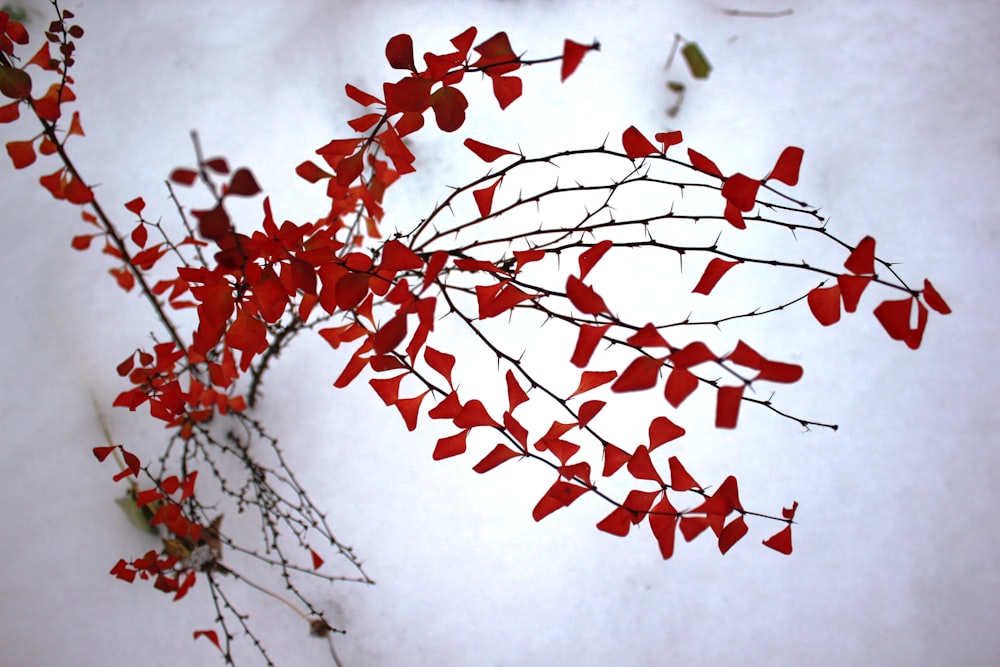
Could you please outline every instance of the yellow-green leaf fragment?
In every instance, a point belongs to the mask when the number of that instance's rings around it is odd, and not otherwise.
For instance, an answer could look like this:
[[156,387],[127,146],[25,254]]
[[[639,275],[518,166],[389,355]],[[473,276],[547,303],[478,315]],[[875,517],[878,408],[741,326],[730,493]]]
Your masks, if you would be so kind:
[[696,42],[688,42],[682,49],[682,53],[694,78],[699,79],[707,79],[712,69],[712,67]]

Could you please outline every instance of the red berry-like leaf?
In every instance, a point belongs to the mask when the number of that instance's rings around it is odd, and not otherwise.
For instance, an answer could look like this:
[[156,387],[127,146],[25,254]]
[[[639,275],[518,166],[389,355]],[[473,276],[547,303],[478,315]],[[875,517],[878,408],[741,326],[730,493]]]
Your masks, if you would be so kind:
[[727,200],[724,212],[724,217],[734,228],[742,230],[746,228],[746,224],[740,209],[730,201]]
[[796,185],[799,177],[799,170],[804,153],[803,149],[796,147],[787,147],[781,154],[771,172],[765,180],[777,180],[790,186]]
[[650,155],[659,154],[659,150],[634,126],[630,126],[623,134],[622,139],[622,143],[627,156],[633,160]]
[[145,203],[142,197],[138,197],[124,204],[125,208],[140,218],[145,205]]
[[118,446],[100,446],[98,447],[94,447],[92,450],[95,456],[99,461],[103,462]]
[[573,74],[588,51],[592,49],[597,49],[598,44],[591,46],[580,44],[568,39],[564,40],[564,49],[562,58],[561,73],[561,81],[564,81]]
[[790,524],[776,534],[763,541],[764,545],[781,553],[787,555],[792,554],[792,543],[791,526]]
[[714,288],[720,279],[734,266],[740,262],[734,261],[729,261],[718,258],[713,258],[707,266],[698,283],[692,292],[708,295]]
[[455,87],[449,86],[443,86],[431,95],[430,102],[438,127],[445,132],[454,132],[464,124],[468,102],[463,93]]
[[415,72],[416,70],[413,53],[413,44],[412,37],[407,34],[398,34],[391,38],[386,45],[386,56],[391,68],[407,70]]
[[924,288],[922,294],[924,301],[932,308],[936,311],[942,314],[948,314],[952,312],[949,306],[936,290],[928,279],[924,279]]
[[486,162],[492,162],[501,157],[508,155],[518,155],[518,153],[504,149],[499,148],[468,138],[462,143],[473,152],[481,159]]
[[378,329],[373,338],[373,348],[376,355],[381,355],[386,354],[394,349],[405,339],[407,332],[407,317],[404,313],[395,316]]
[[654,137],[657,141],[660,141],[663,147],[661,152],[665,154],[669,147],[682,143],[683,139],[683,136],[680,130],[655,134]]
[[875,255],[875,241],[871,236],[866,236],[861,240],[856,248],[852,252],[844,264],[845,268],[857,275],[871,275],[875,273],[874,263]]
[[807,303],[812,313],[819,323],[825,326],[829,326],[839,321],[840,317],[840,311],[841,293],[838,285],[827,287],[816,287],[807,294]]

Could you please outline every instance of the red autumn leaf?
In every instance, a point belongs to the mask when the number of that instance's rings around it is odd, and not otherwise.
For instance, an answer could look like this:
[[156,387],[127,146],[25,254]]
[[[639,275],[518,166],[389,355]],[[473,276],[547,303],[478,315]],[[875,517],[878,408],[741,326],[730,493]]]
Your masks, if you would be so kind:
[[479,319],[487,319],[502,314],[519,303],[535,298],[536,295],[527,294],[512,284],[504,284],[503,288],[490,299],[489,295],[491,286],[477,286],[476,290],[479,307]]
[[386,354],[396,348],[403,340],[406,336],[407,332],[407,318],[406,314],[398,314],[392,318],[377,330],[373,338],[373,349],[376,355],[381,355]]
[[707,266],[698,283],[693,290],[693,293],[698,293],[708,295],[714,288],[718,282],[731,268],[739,263],[738,261],[729,261],[718,258],[713,258]]
[[345,84],[345,91],[348,97],[357,103],[363,106],[369,106],[377,104],[383,104],[383,102],[379,99],[370,94],[363,91],[350,84]]
[[748,530],[745,520],[742,515],[727,524],[719,537],[718,545],[721,553],[724,554],[738,541],[747,534]]
[[518,153],[504,149],[499,148],[468,138],[462,143],[473,152],[481,159],[486,162],[492,162],[506,155],[518,155]]
[[467,446],[467,437],[470,430],[466,429],[457,434],[439,439],[433,453],[433,460],[437,461],[464,453]]
[[602,475],[606,477],[613,474],[629,461],[630,456],[628,453],[614,445],[609,444],[604,447],[604,463]]
[[491,213],[494,194],[497,188],[503,179],[502,177],[495,180],[490,186],[472,191],[481,216],[486,217]]
[[264,352],[268,348],[266,326],[261,320],[249,314],[245,308],[239,308],[235,320],[226,335],[226,344],[232,348],[253,355]]
[[460,128],[464,123],[466,115],[465,111],[468,107],[468,101],[460,90],[451,86],[443,86],[431,95],[430,103],[435,115],[435,119],[439,128],[445,132],[453,132]]
[[391,378],[373,378],[369,380],[369,383],[387,406],[394,405],[398,400],[399,389],[402,379],[408,374],[405,373]]
[[686,470],[676,457],[672,456],[668,461],[670,472],[670,485],[673,490],[680,492],[702,488]]
[[433,282],[447,263],[448,253],[440,250],[434,252],[428,261],[422,284],[422,291],[427,289]]
[[782,515],[785,519],[792,520],[794,517],[798,506],[798,502],[794,501],[791,508],[782,508]]
[[653,144],[634,126],[630,126],[623,134],[622,139],[622,143],[627,156],[633,160],[650,155],[659,154],[659,152]]
[[386,100],[386,114],[391,115],[401,112],[423,113],[431,104],[431,88],[434,82],[428,79],[407,77],[394,83],[383,83],[383,89]]
[[585,462],[580,462],[570,465],[563,465],[558,468],[559,473],[564,479],[571,480],[577,479],[583,481],[584,484],[592,488],[593,486],[591,479],[591,472],[589,463]]
[[656,140],[661,142],[663,146],[662,153],[666,153],[667,149],[672,146],[682,143],[683,139],[682,131],[670,131],[672,132],[658,133],[653,136]]
[[514,101],[522,95],[522,81],[519,77],[513,76],[494,76],[492,79],[494,94],[498,102],[501,109],[505,109]]
[[664,444],[683,436],[686,432],[684,428],[674,423],[664,415],[653,419],[650,423],[648,431],[649,441],[649,450],[651,451]]
[[862,294],[873,278],[870,276],[860,276],[845,274],[837,275],[837,282],[843,302],[844,310],[850,313],[855,312]]
[[674,364],[675,368],[686,369],[706,362],[718,360],[716,355],[709,349],[705,343],[697,341],[689,344],[680,350],[674,352],[669,356],[669,360]]
[[36,156],[33,144],[33,140],[28,140],[24,141],[11,141],[6,144],[6,149],[11,159],[15,169],[21,169],[26,167],[35,162]]
[[871,275],[875,273],[874,263],[875,255],[875,240],[869,236],[865,236],[859,243],[857,247],[853,250],[844,264],[845,268],[857,275]]
[[82,181],[76,178],[72,178],[66,183],[65,190],[65,196],[67,201],[71,203],[81,205],[89,203],[95,198],[90,188],[85,185]]
[[583,280],[596,264],[614,244],[611,240],[606,239],[595,244],[581,254],[578,261],[580,270],[580,280]]
[[111,570],[110,573],[120,579],[131,583],[134,581],[137,571],[128,567],[128,563],[124,559],[120,559]]
[[571,398],[612,381],[617,377],[617,371],[583,371],[580,381],[576,389],[567,399]]
[[103,462],[118,446],[100,446],[98,447],[94,447],[92,450],[95,456],[99,461]]
[[652,532],[658,543],[661,555],[665,560],[670,558],[673,554],[677,522],[676,510],[664,494],[662,499],[650,509],[648,521]]
[[[925,306],[914,297],[901,300],[884,301],[874,311],[875,315],[892,339],[904,341],[909,348],[914,349],[919,348],[927,320],[928,312]],[[911,316],[914,306],[917,310],[916,326],[910,327]]]
[[625,341],[632,345],[642,347],[670,347],[666,340],[660,335],[655,326],[651,323],[647,323],[634,334]]
[[430,366],[447,380],[449,385],[453,385],[451,375],[456,359],[453,355],[441,352],[428,346],[424,351],[424,356],[425,360]]
[[557,510],[570,505],[579,497],[588,491],[586,487],[560,480],[556,481],[539,501],[533,510],[532,517],[537,522]]
[[718,391],[716,411],[716,428],[735,428],[737,424],[739,409],[744,389],[744,386],[723,386],[719,387]]
[[312,162],[307,160],[298,165],[295,170],[297,175],[311,183],[315,183],[323,179],[332,177],[332,174],[322,169]]
[[617,507],[607,516],[596,525],[598,529],[613,535],[623,537],[628,534],[633,523],[633,513],[623,507]]
[[824,326],[829,326],[840,320],[840,305],[841,295],[839,285],[827,287],[816,287],[807,294],[807,303],[814,317]]
[[582,404],[577,411],[579,427],[583,428],[604,408],[607,402],[598,400],[591,400]]
[[462,406],[456,391],[452,390],[447,396],[428,412],[428,416],[433,419],[453,419],[461,412]]
[[799,177],[799,170],[804,153],[803,149],[796,147],[788,147],[783,150],[771,172],[765,180],[777,180],[790,186],[796,185]]
[[412,398],[398,400],[395,405],[403,418],[408,430],[411,431],[415,430],[417,424],[419,409],[422,401],[429,391],[426,391]]
[[718,167],[708,158],[692,149],[688,149],[688,155],[692,165],[699,170],[721,178],[722,174]]
[[512,371],[508,370],[506,374],[506,379],[508,398],[508,411],[512,413],[516,407],[528,400],[528,396],[516,380]]
[[228,188],[227,193],[242,196],[252,196],[258,194],[261,190],[251,172],[245,168],[240,168],[233,174]]
[[485,426],[499,428],[502,426],[490,417],[482,402],[476,399],[467,402],[462,408],[460,412],[454,419],[454,424],[460,428],[467,429],[479,426]]
[[761,369],[759,375],[754,379],[774,382],[789,383],[797,382],[803,376],[803,369],[800,365],[767,360]]
[[137,492],[135,498],[135,503],[137,507],[142,507],[156,501],[163,499],[164,497],[157,489],[154,488]]
[[759,180],[750,178],[741,173],[736,173],[726,179],[722,187],[721,194],[728,202],[733,204],[740,211],[751,211],[756,203],[757,192],[761,184]]
[[203,238],[217,242],[221,239],[229,234],[231,229],[229,216],[223,207],[221,203],[212,209],[208,210],[196,210],[191,213],[198,219],[199,225],[199,233]]
[[213,630],[200,630],[198,631],[194,631],[194,639],[197,640],[198,638],[203,636],[213,643],[221,651],[221,647],[217,633]]
[[180,481],[176,475],[172,475],[164,480],[159,485],[166,494],[171,495],[180,487]]
[[617,379],[610,389],[614,392],[620,393],[644,390],[654,387],[657,383],[659,378],[659,372],[665,359],[648,357],[643,355],[633,360]]
[[576,345],[571,360],[572,363],[579,368],[584,368],[589,362],[597,346],[611,325],[607,324],[605,325],[581,325],[579,331]]
[[91,242],[95,235],[91,234],[86,235],[80,235],[73,237],[71,244],[74,249],[79,250],[85,250],[90,247]]
[[792,545],[791,526],[790,524],[776,534],[767,539],[762,542],[764,545],[781,553],[787,555],[792,554]]
[[70,126],[67,132],[67,136],[74,135],[85,136],[85,134],[81,124],[78,111],[74,111],[71,120]]
[[514,437],[516,441],[526,448],[527,448],[527,444],[528,432],[509,412],[505,412],[503,416],[503,423],[509,434]]
[[474,471],[481,474],[493,469],[504,462],[521,455],[502,444],[497,444],[495,448],[485,457],[473,467]]
[[590,46],[580,44],[568,39],[564,40],[564,49],[562,58],[561,73],[561,81],[563,82],[574,73],[577,68],[588,51],[592,49],[596,49],[598,45]]
[[343,310],[348,311],[352,310],[360,304],[368,294],[369,290],[370,275],[358,272],[351,272],[341,277],[335,284],[335,299],[337,307]]
[[[144,223],[140,222],[131,233],[131,239],[138,247],[144,247],[148,238],[148,234]],[[133,257],[133,263],[136,263],[136,259]]]
[[746,228],[746,224],[742,215],[738,207],[731,202],[727,200],[724,212],[724,217],[734,228],[742,230]]
[[758,370],[762,369],[767,362],[765,358],[743,341],[739,340],[735,349],[724,358],[739,365]]
[[195,182],[198,176],[198,172],[185,168],[175,168],[169,176],[169,180],[182,185],[190,186]]
[[640,445],[628,460],[627,467],[628,471],[637,479],[642,479],[656,482],[662,485],[663,481],[653,465],[646,446]]
[[925,279],[922,295],[925,302],[933,309],[941,314],[948,314],[952,312],[949,306],[936,290],[929,280]]
[[124,207],[135,215],[141,218],[142,212],[145,206],[145,203],[142,197],[138,197],[124,204]]
[[475,46],[475,51],[484,59],[495,61],[499,61],[516,58],[509,41],[508,35],[504,32],[499,32]]
[[665,397],[670,404],[675,408],[679,407],[684,400],[697,388],[699,381],[697,377],[685,369],[675,367],[668,376],[665,388]]
[[336,181],[339,186],[344,187],[350,187],[361,174],[364,168],[364,150],[359,150],[358,152],[342,159],[336,164]]
[[0,123],[5,123],[12,122],[18,119],[20,115],[20,102],[14,102],[0,106]]
[[32,89],[32,81],[30,75],[20,69],[0,64],[0,93],[9,98],[17,100],[24,100],[30,97]]
[[413,42],[411,36],[405,33],[396,35],[389,40],[385,50],[387,59],[391,67],[395,69],[401,69],[416,72],[413,53]]
[[185,479],[182,485],[182,494],[179,502],[181,502],[193,496],[196,480],[198,475],[198,471],[192,471]]
[[586,314],[596,315],[608,312],[608,309],[602,298],[590,287],[584,284],[580,279],[573,275],[569,275],[567,281],[566,290],[567,296],[573,305],[580,311]]

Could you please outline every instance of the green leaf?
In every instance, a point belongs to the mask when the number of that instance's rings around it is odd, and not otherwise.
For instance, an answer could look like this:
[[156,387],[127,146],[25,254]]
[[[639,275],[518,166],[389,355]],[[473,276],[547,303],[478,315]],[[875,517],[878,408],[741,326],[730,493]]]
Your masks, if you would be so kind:
[[694,78],[699,79],[707,79],[712,69],[712,67],[696,42],[688,42],[682,49],[682,53]]

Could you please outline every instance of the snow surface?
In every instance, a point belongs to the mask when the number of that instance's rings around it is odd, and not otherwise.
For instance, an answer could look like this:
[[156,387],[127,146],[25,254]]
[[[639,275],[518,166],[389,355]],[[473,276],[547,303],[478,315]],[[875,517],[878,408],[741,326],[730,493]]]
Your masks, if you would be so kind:
[[[718,2],[520,0],[461,2],[148,2],[79,0],[65,3],[88,32],[79,44],[76,93],[87,137],[70,142],[74,156],[103,201],[119,204],[140,195],[170,218],[162,180],[170,168],[192,162],[188,131],[197,127],[207,151],[251,167],[284,218],[314,216],[320,199],[291,169],[332,137],[343,136],[356,107],[342,95],[345,81],[373,90],[391,74],[382,57],[385,40],[399,32],[413,33],[418,52],[436,49],[471,24],[484,36],[507,29],[515,47],[536,56],[560,53],[563,37],[603,43],[566,85],[556,85],[555,67],[526,73],[524,98],[501,114],[485,93],[473,99],[469,125],[458,134],[534,152],[599,142],[633,124],[651,133],[673,127],[725,169],[763,174],[786,144],[807,150],[798,196],[822,207],[836,232],[853,241],[870,232],[911,283],[929,276],[956,312],[934,318],[917,353],[889,340],[869,313],[861,312],[826,331],[798,311],[763,326],[771,350],[787,350],[807,368],[804,380],[779,395],[812,417],[840,422],[839,433],[803,432],[790,422],[747,411],[737,432],[686,437],[676,452],[694,470],[739,476],[744,499],[770,509],[799,500],[794,554],[787,558],[758,545],[772,527],[751,524],[751,535],[723,558],[709,539],[679,545],[674,559],[663,563],[646,528],[620,540],[592,528],[607,508],[583,501],[536,524],[529,513],[549,480],[512,463],[480,478],[470,456],[432,462],[433,427],[411,434],[362,382],[337,393],[329,385],[346,359],[321,344],[290,349],[273,371],[261,413],[341,539],[355,546],[378,585],[314,589],[333,620],[349,631],[336,645],[345,665],[991,665],[1000,660],[996,433],[1000,431],[997,284],[999,157],[996,6],[994,1],[741,2],[740,9],[795,9],[790,17],[770,19],[725,17]],[[90,396],[107,404],[122,387],[112,368],[153,328],[144,304],[109,284],[106,257],[70,250],[69,237],[84,231],[76,213],[37,187],[38,167],[2,174],[2,354],[4,448],[0,585],[0,661],[1,665],[216,664],[213,646],[190,633],[212,625],[214,615],[203,585],[177,605],[145,584],[125,585],[106,574],[118,558],[156,545],[126,522],[113,500],[121,491],[89,450],[102,442]],[[395,222],[405,229],[453,184],[483,168],[450,138],[429,131],[415,145],[421,172],[398,186]],[[329,654],[286,610],[249,590],[245,598],[268,628],[279,664],[329,665]],[[715,68],[707,82],[690,82],[678,66],[665,73],[664,61],[676,32],[699,42]],[[140,452],[163,435],[149,420],[117,411],[109,417],[115,437]],[[668,119],[668,76],[689,82],[681,115]],[[50,20],[44,3],[32,1],[30,25],[35,33]],[[29,124],[0,127],[0,139],[25,138]]]

